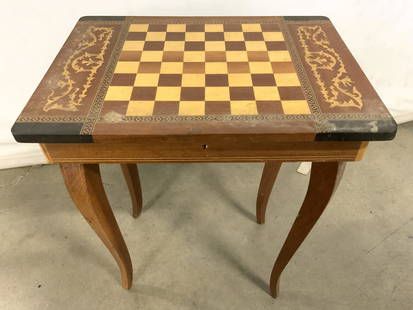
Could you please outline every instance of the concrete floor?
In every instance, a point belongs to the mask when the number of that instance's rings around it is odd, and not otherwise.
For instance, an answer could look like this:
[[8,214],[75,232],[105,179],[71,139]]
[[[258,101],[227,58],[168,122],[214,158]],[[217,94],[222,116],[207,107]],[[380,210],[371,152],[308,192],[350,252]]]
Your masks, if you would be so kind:
[[144,212],[138,220],[130,216],[130,200],[118,165],[103,165],[102,172],[106,190],[129,249],[134,267],[134,285],[129,292],[120,287],[117,267],[112,258],[74,207],[65,189],[57,165],[5,170],[0,171],[0,309],[290,309],[413,309],[413,179],[412,175],[413,123],[401,125],[396,141],[371,144],[363,161],[349,164],[339,189],[316,227],[283,273],[279,299],[269,297],[267,284],[273,263],[304,196],[308,178],[295,172],[298,163],[284,164],[269,204],[267,223],[261,227],[254,222],[255,200],[263,164],[140,164],[144,198]]

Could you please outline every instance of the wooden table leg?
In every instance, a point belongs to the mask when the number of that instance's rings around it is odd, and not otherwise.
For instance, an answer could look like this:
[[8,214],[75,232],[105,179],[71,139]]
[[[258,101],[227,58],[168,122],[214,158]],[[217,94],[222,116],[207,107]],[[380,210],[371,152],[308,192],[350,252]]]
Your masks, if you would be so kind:
[[74,202],[79,210],[109,250],[116,261],[120,269],[122,286],[125,288],[131,288],[133,274],[131,261],[129,253],[106,196],[103,186],[101,178],[98,164],[84,164],[66,163],[60,165],[66,186]]
[[282,162],[276,161],[267,161],[265,163],[261,180],[258,192],[256,204],[256,213],[257,223],[261,224],[265,224],[265,215],[268,201],[272,191],[273,186],[276,180],[279,170],[281,166]]
[[142,194],[139,176],[138,169],[136,164],[121,164],[122,171],[128,187],[130,194],[132,202],[133,208],[132,214],[135,219],[141,214],[142,208]]
[[271,274],[270,285],[270,290],[271,294],[274,298],[278,296],[279,282],[280,275],[300,245],[309,233],[319,218],[326,207],[336,188],[341,178],[345,166],[345,162],[321,162],[312,164],[310,180],[306,196],[296,219],[278,256],[276,260]]

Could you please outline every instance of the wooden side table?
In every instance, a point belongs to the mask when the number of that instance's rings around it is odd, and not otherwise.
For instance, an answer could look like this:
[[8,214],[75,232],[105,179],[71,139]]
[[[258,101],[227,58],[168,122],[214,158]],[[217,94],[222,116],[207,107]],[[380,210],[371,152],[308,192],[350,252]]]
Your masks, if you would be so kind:
[[99,163],[121,163],[134,202],[133,215],[137,217],[141,213],[142,201],[138,172],[134,163],[155,162],[266,162],[257,199],[257,223],[264,223],[266,206],[281,163],[289,161],[313,161],[309,186],[304,202],[273,267],[270,283],[271,295],[276,298],[280,274],[323,212],[340,180],[346,162],[360,160],[369,140],[392,140],[396,132],[395,122],[328,19],[320,16],[296,17],[107,17],[84,17],[80,19],[12,129],[13,135],[18,142],[40,143],[50,163],[59,163],[68,191],[79,210],[112,254],[119,266],[123,287],[130,288],[132,284],[132,265],[128,251],[105,194],[99,171]]

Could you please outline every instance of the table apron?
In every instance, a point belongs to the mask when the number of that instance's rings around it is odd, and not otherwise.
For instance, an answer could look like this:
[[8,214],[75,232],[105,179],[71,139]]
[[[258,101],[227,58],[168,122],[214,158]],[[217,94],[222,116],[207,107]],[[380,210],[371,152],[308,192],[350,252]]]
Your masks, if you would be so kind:
[[255,162],[275,160],[280,161],[356,161],[361,159],[367,146],[367,142],[279,142],[246,140],[228,144],[228,141],[213,140],[205,141],[185,141],[162,139],[156,140],[145,140],[126,143],[55,143],[41,144],[42,148],[50,163],[78,162],[83,163],[122,163],[155,162]]

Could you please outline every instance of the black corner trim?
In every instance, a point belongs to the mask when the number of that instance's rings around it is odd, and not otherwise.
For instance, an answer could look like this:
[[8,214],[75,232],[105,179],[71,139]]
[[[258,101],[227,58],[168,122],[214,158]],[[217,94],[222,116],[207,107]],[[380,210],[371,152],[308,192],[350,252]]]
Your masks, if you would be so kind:
[[83,123],[47,123],[25,122],[16,122],[11,130],[14,137],[17,142],[30,143],[92,143],[93,139],[91,135],[80,135],[80,133]]
[[80,18],[79,21],[121,21],[125,20],[126,17],[124,16],[84,16]]
[[379,120],[375,121],[367,120],[350,120],[352,121],[337,120],[328,121],[328,126],[333,129],[329,132],[317,133],[315,140],[318,141],[382,141],[391,140],[395,137],[397,130],[397,125],[393,119],[386,120]]
[[284,19],[287,21],[307,21],[328,20],[328,21],[330,20],[328,17],[324,16],[284,16]]

